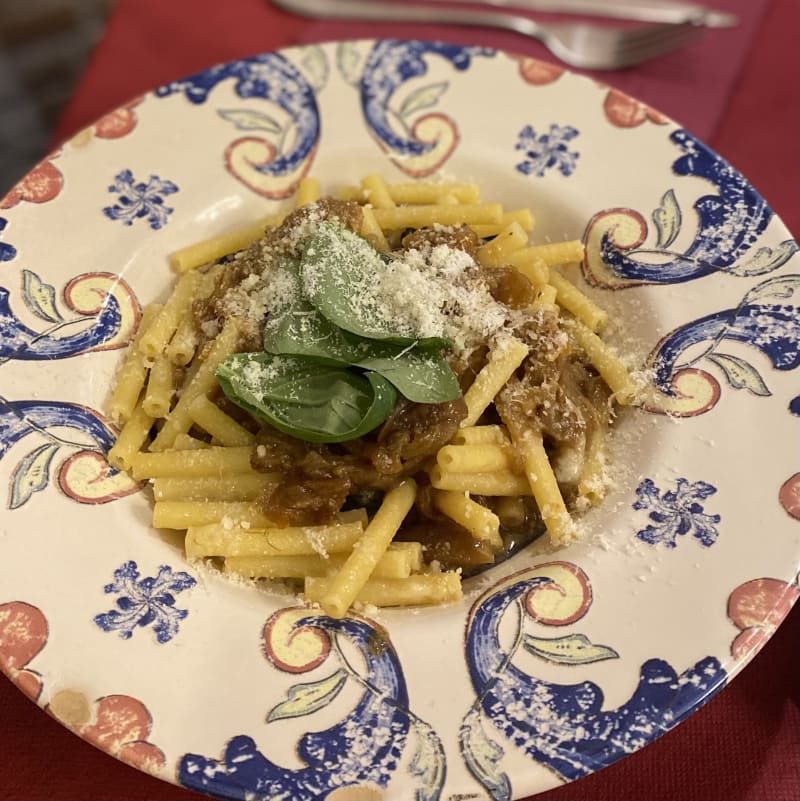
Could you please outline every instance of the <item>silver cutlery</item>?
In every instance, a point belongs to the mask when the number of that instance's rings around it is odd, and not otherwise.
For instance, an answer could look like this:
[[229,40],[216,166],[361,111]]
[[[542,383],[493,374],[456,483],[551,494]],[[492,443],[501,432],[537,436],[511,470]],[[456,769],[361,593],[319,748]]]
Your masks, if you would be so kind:
[[676,24],[657,23],[634,27],[612,27],[582,22],[537,22],[521,15],[494,10],[455,9],[444,5],[424,6],[374,0],[272,0],[275,5],[289,12],[313,18],[403,22],[439,23],[505,29],[542,42],[554,55],[567,64],[582,69],[611,70],[629,67],[680,48],[697,38],[702,29],[700,21],[691,20]]
[[[680,23],[688,21],[696,21],[708,27],[731,27],[739,23],[735,14],[707,7],[696,3],[679,0],[461,0],[465,2],[502,8],[568,14],[581,14],[594,17],[633,20],[644,22]],[[436,0],[447,3],[453,0]]]

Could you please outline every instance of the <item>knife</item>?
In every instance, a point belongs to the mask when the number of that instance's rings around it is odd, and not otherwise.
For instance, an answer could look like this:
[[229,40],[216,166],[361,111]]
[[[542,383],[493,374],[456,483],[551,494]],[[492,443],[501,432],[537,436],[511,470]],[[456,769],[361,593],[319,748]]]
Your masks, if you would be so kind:
[[[651,22],[680,23],[691,20],[708,27],[734,27],[738,22],[737,16],[731,13],[709,8],[696,3],[679,0],[599,0],[462,0],[471,3],[506,8],[513,8],[544,12],[563,13]],[[434,0],[438,2],[448,3],[453,0]]]

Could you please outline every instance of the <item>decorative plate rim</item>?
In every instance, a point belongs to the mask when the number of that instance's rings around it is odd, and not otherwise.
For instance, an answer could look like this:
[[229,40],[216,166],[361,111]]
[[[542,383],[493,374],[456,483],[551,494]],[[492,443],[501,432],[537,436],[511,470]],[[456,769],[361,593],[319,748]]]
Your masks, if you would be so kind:
[[[100,118],[40,162],[0,202],[0,252],[9,288],[0,288],[0,354],[14,399],[0,398],[0,461],[9,486],[4,536],[0,540],[9,595],[0,595],[0,669],[19,689],[79,736],[129,764],[190,789],[232,798],[251,792],[341,798],[345,788],[364,787],[375,798],[524,797],[589,774],[646,745],[700,707],[754,657],[800,596],[800,469],[783,453],[745,473],[771,489],[770,548],[756,547],[742,530],[761,521],[720,469],[768,438],[743,429],[736,441],[714,441],[739,414],[787,438],[800,405],[790,380],[798,361],[797,244],[757,191],[724,160],[673,121],[613,88],[548,63],[496,50],[431,41],[357,39],[292,47],[220,64],[154,89]],[[138,326],[143,297],[155,295],[145,269],[202,225],[222,230],[265,206],[278,206],[309,171],[353,181],[362,162],[398,180],[475,172],[487,193],[503,178],[502,197],[537,196],[546,237],[576,230],[587,248],[579,276],[588,290],[625,312],[630,344],[652,372],[658,392],[648,407],[622,422],[618,458],[628,460],[610,504],[592,514],[588,539],[557,553],[538,544],[470,582],[463,604],[440,611],[370,611],[335,622],[288,599],[233,585],[185,560],[174,545],[143,524],[146,503],[138,485],[107,466],[103,456],[117,434],[99,405],[120,356]],[[209,658],[221,673],[239,671],[252,683],[220,688],[220,709],[191,709],[193,730],[179,734],[187,688],[172,693],[147,679],[147,666],[163,667],[166,653],[186,668]],[[482,88],[502,85],[512,100],[501,119],[471,108],[475,82]],[[83,580],[68,604],[54,601],[76,583],[49,565],[33,565],[29,554],[54,553]],[[47,521],[56,514],[85,537],[77,545],[48,538]],[[56,266],[33,232],[52,225],[66,246]],[[436,652],[450,675],[433,677],[417,653]],[[614,169],[611,146],[627,138],[629,166]],[[208,647],[213,637],[243,651],[235,660]],[[90,365],[85,382],[71,381],[74,362]],[[634,641],[646,610],[652,618],[644,643]],[[677,642],[689,625],[708,643]],[[88,242],[73,234],[79,220],[95,233]],[[216,159],[206,172],[196,169],[198,154]],[[692,292],[697,282],[714,283],[716,292]],[[102,537],[99,529],[116,526],[119,538]],[[225,617],[238,610],[242,632]],[[218,687],[214,670],[199,680]],[[629,592],[642,610],[628,610]],[[72,637],[86,645],[76,656]]]

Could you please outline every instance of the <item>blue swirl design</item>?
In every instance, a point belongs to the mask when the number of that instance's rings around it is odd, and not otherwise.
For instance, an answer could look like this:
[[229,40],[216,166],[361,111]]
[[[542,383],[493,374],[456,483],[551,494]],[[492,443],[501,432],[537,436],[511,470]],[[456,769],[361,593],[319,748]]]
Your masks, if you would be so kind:
[[277,765],[261,752],[253,738],[246,735],[235,736],[227,744],[221,760],[187,753],[179,763],[178,777],[181,784],[191,789],[235,799],[270,798],[290,798],[296,801],[324,798],[336,788],[367,783],[385,787],[398,767],[407,742],[417,737],[418,749],[409,769],[417,779],[416,801],[437,801],[444,779],[444,754],[438,735],[408,710],[408,695],[401,665],[394,649],[384,635],[366,622],[354,619],[337,620],[319,616],[311,616],[297,621],[296,626],[313,626],[329,634],[335,646],[337,634],[346,637],[360,651],[366,666],[366,676],[359,676],[336,647],[349,679],[363,687],[364,692],[356,706],[346,718],[327,730],[303,734],[298,743],[296,752],[306,767],[290,769]]
[[[700,278],[718,271],[739,275],[761,274],[782,265],[798,249],[795,242],[788,240],[780,245],[774,258],[770,259],[760,252],[753,263],[737,264],[748,253],[765,230],[773,215],[763,198],[739,172],[687,131],[680,129],[670,134],[670,140],[684,153],[671,165],[676,175],[703,179],[715,187],[717,193],[704,195],[693,204],[699,226],[694,240],[684,252],[679,253],[669,250],[661,243],[655,248],[626,251],[614,246],[612,233],[605,233],[601,246],[602,258],[608,269],[620,278],[637,282],[664,283],[680,283]],[[636,260],[638,254],[667,256],[670,261],[654,264]],[[678,232],[674,230],[668,238],[670,242]],[[662,210],[657,210],[653,217],[657,217]]]
[[[45,489],[49,483],[51,466],[56,455],[65,447],[82,452],[107,453],[115,439],[113,432],[98,413],[82,405],[57,401],[11,400],[0,397],[0,460],[13,445],[30,434],[41,442],[18,461],[10,476],[8,509],[16,509],[28,502],[33,495]],[[38,275],[29,270],[22,270],[22,298],[29,312],[50,325],[40,332],[23,323],[11,308],[9,290],[0,286],[0,366],[12,360],[24,362],[47,362],[58,359],[75,357],[111,341],[119,334],[123,323],[123,313],[119,299],[110,292],[105,292],[102,306],[95,312],[66,319],[59,308],[54,287],[41,281]],[[73,439],[63,432],[66,427],[80,433]],[[76,334],[64,335],[63,331],[76,326],[81,328]],[[119,471],[111,468],[106,478],[117,476]],[[71,486],[61,488],[75,499]],[[106,501],[118,496],[110,495]]]
[[[0,397],[0,459],[17,442],[31,434],[43,434],[52,444],[65,445],[106,453],[115,441],[114,435],[108,426],[97,413],[88,408],[77,404],[54,401],[38,401],[34,400],[10,401]],[[48,430],[53,428],[72,428],[84,435],[80,441],[71,441]],[[87,443],[87,436],[95,443]]]
[[291,117],[295,128],[294,147],[287,153],[278,155],[274,160],[267,164],[252,166],[260,173],[272,176],[284,176],[298,168],[314,150],[320,135],[320,119],[314,89],[295,66],[280,53],[269,53],[220,65],[180,80],[162,86],[155,90],[156,96],[163,97],[182,92],[190,102],[197,104],[205,103],[211,91],[221,82],[230,79],[235,80],[235,91],[241,98],[262,98],[276,104]]
[[362,110],[367,124],[377,138],[389,149],[399,155],[423,155],[435,148],[435,143],[415,141],[405,129],[402,134],[394,133],[392,122],[396,115],[391,116],[390,103],[393,95],[404,82],[427,73],[428,67],[424,57],[431,54],[440,56],[449,61],[457,71],[467,70],[474,56],[494,56],[497,52],[491,48],[463,46],[436,42],[390,40],[377,41],[367,57],[359,85]]
[[[0,241],[0,262],[8,261],[14,258],[17,252],[15,247],[8,243]],[[0,233],[2,233],[6,227],[8,221],[4,218],[0,217]]]
[[[118,301],[111,293],[107,294],[102,308],[95,316],[57,322],[44,332],[38,332],[25,325],[11,309],[8,290],[0,286],[0,363],[11,360],[35,361],[65,358],[76,356],[113,338],[119,331],[122,319]],[[90,321],[91,325],[71,336],[55,336],[65,327]]]
[[[18,509],[28,502],[34,494],[42,491],[49,485],[51,466],[56,455],[65,447],[82,452],[106,453],[114,441],[114,435],[100,417],[91,409],[75,404],[52,401],[9,401],[0,396],[0,460],[14,444],[31,435],[44,441],[19,460],[12,472],[9,483],[8,509]],[[76,440],[69,439],[62,431],[66,428],[81,433]],[[115,475],[119,472],[113,469],[110,475]],[[54,433],[53,429],[58,429],[60,433]]]
[[[800,367],[800,307],[794,299],[794,293],[800,289],[800,275],[786,275],[765,280],[752,288],[735,308],[720,311],[702,317],[676,329],[661,341],[650,361],[654,370],[655,383],[666,393],[671,393],[672,378],[680,370],[694,365],[703,359],[710,360],[723,370],[729,383],[736,388],[746,388],[755,394],[765,396],[770,394],[765,382],[754,366],[741,358],[722,353],[719,348],[724,343],[742,343],[761,351],[770,361],[775,370],[788,371]],[[707,342],[704,349],[685,362],[678,361],[690,348]]]
[[[601,688],[590,681],[569,685],[540,680],[523,672],[511,662],[523,638],[524,594],[550,581],[540,576],[520,581],[489,596],[475,608],[467,633],[467,655],[470,677],[478,699],[465,717],[461,732],[462,750],[469,769],[494,799],[506,801],[511,797],[510,781],[497,765],[504,752],[499,743],[490,740],[480,726],[481,719],[488,719],[509,742],[568,781],[590,774],[641,748],[683,720],[725,684],[726,674],[718,659],[706,657],[680,675],[663,659],[649,659],[641,666],[638,685],[629,700],[614,710],[603,710],[604,697]],[[504,651],[498,634],[501,621],[511,604],[518,608],[518,634],[514,646]]]

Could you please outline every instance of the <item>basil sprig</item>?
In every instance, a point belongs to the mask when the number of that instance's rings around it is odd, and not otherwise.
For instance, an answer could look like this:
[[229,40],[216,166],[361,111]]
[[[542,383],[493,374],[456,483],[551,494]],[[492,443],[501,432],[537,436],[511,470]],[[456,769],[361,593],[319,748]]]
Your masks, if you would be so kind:
[[373,290],[379,275],[386,270],[386,264],[381,255],[369,242],[347,228],[331,222],[322,222],[307,245],[300,268],[300,277],[309,302],[330,322],[344,330],[368,339],[390,342],[401,345],[442,349],[450,344],[440,337],[421,338],[408,320],[387,320],[385,307]]
[[425,348],[404,346],[384,341],[371,340],[346,331],[334,325],[310,304],[299,304],[296,308],[269,322],[265,339],[265,349],[272,353],[312,358],[323,364],[352,367],[377,372],[392,383],[401,394],[411,401],[426,403],[440,403],[459,397],[460,389],[456,376],[440,352]]
[[264,353],[247,353],[230,356],[217,368],[217,377],[225,394],[255,417],[290,435],[311,442],[326,443],[347,441],[364,435],[382,423],[391,412],[397,400],[397,393],[391,383],[375,372],[360,373],[344,368],[321,364],[313,359],[280,356]]
[[323,222],[308,244],[301,262],[284,261],[275,268],[288,291],[279,305],[273,306],[264,330],[264,353],[230,355],[216,370],[220,386],[229,398],[256,417],[293,436],[310,442],[340,442],[358,438],[380,425],[392,411],[399,393],[415,403],[442,403],[461,395],[457,378],[440,351],[450,343],[439,338],[416,338],[410,330],[394,334],[364,299],[364,281],[374,282],[377,273],[386,267],[380,255],[365,240],[338,224]]

